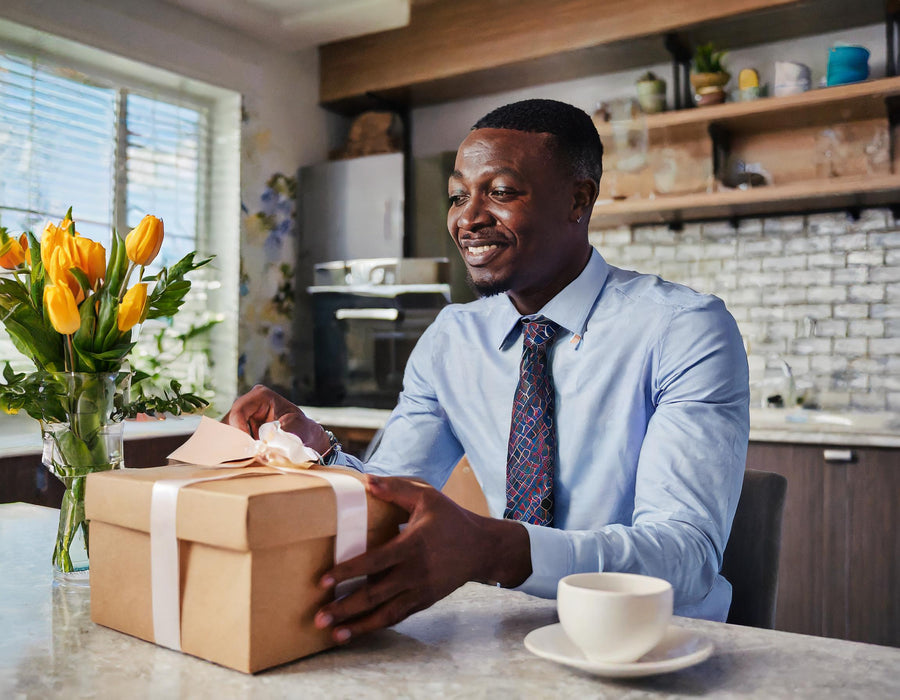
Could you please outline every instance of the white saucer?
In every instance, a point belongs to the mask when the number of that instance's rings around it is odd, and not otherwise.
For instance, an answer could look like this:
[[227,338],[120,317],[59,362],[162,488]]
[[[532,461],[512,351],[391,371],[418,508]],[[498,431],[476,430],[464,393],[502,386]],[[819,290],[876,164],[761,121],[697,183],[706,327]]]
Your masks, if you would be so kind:
[[572,643],[563,630],[561,624],[557,623],[534,630],[525,637],[524,643],[527,649],[538,656],[597,675],[608,677],[637,677],[671,672],[691,666],[706,660],[714,650],[712,642],[686,629],[670,625],[667,630],[662,641],[652,650],[636,661],[627,663],[615,663],[591,661]]

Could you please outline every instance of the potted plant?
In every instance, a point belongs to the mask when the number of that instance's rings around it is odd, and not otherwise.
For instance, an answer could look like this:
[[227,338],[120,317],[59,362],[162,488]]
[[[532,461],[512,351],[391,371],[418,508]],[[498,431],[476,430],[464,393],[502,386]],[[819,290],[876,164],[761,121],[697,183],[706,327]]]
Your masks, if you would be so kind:
[[730,73],[724,68],[723,61],[726,52],[717,49],[712,41],[697,47],[692,62],[692,69],[690,80],[695,92],[695,98],[698,105],[716,104],[724,101],[725,96],[724,88],[730,78]]
[[666,82],[662,79],[656,76],[652,71],[648,71],[639,77],[636,82],[637,99],[643,111],[648,114],[661,112],[666,110]]

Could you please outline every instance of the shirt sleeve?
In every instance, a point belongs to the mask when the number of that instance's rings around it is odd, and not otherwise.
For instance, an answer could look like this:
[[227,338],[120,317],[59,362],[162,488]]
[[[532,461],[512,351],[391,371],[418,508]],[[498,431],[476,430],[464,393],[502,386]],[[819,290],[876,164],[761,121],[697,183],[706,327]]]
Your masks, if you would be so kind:
[[525,524],[529,532],[533,572],[520,590],[545,597],[555,597],[557,581],[567,574],[585,571],[613,571],[637,573],[665,578],[674,585],[676,614],[722,618],[727,611],[731,588],[718,574],[741,487],[749,434],[749,390],[746,354],[736,324],[719,299],[712,299],[700,308],[681,308],[674,310],[652,353],[652,413],[642,442],[636,476],[633,518],[630,525],[612,524],[593,531],[566,531]]
[[379,446],[367,463],[362,463],[354,458],[347,461],[368,473],[390,476],[418,477],[438,489],[442,488],[464,452],[451,427],[439,400],[435,372],[435,348],[440,346],[442,316],[448,312],[445,308],[418,341],[406,365],[402,389],[397,405],[386,423]]

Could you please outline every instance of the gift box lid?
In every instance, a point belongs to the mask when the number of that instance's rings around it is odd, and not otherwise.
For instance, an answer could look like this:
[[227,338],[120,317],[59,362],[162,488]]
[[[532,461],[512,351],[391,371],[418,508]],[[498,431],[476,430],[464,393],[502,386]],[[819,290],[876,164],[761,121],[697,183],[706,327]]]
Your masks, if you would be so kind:
[[[230,473],[246,475],[236,478],[197,483],[181,488],[178,499],[176,530],[179,539],[242,551],[280,546],[303,540],[334,536],[336,527],[336,503],[331,484],[314,475],[319,469],[345,474],[362,481],[364,477],[354,470],[323,467],[287,474],[262,466],[239,469],[212,468],[179,464],[152,468],[126,469],[93,473],[88,476],[85,500],[86,518],[149,533],[151,500],[154,483],[159,480],[221,476]],[[389,527],[394,529],[406,519],[406,513],[394,505],[369,497],[367,501],[368,531]]]

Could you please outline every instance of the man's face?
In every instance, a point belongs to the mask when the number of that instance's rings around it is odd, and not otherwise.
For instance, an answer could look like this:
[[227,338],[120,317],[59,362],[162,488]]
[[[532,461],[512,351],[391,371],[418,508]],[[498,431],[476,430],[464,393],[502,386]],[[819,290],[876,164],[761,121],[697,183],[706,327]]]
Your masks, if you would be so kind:
[[506,291],[522,314],[534,312],[578,275],[587,261],[589,246],[584,231],[575,222],[581,211],[577,208],[577,182],[550,149],[550,135],[502,129],[478,129],[470,133],[458,150],[454,171],[449,180],[450,208],[448,214],[448,229],[462,256],[474,287],[482,296]]

